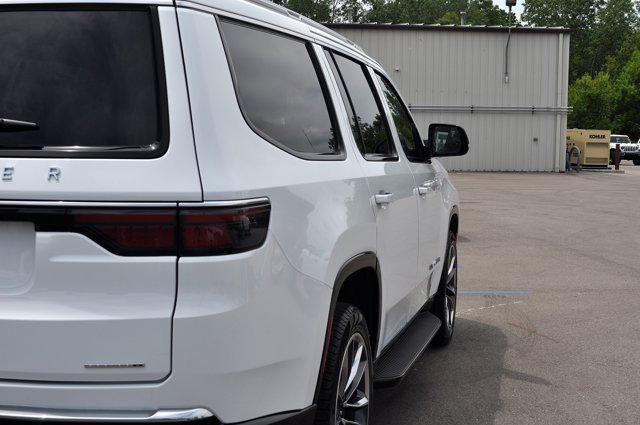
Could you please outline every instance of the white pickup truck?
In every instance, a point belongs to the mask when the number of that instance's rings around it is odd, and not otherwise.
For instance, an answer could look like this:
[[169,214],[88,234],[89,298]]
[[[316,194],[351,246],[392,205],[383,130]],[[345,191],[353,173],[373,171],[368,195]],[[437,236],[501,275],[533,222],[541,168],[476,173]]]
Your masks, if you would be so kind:
[[610,145],[611,160],[613,163],[615,153],[616,145],[620,143],[620,151],[621,149],[620,158],[627,160],[632,160],[634,165],[640,165],[640,141],[633,142],[627,135],[615,135],[611,134]]

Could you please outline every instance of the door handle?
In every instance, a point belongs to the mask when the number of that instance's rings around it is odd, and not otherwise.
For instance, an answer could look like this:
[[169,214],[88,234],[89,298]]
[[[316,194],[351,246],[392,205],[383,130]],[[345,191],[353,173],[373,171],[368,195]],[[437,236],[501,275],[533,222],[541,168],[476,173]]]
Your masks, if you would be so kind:
[[374,195],[374,199],[375,203],[379,205],[383,208],[386,208],[387,205],[394,201],[394,197],[393,193],[382,193]]
[[433,180],[427,181],[422,184],[422,185],[418,187],[418,191],[419,195],[424,196],[425,196],[440,189],[440,182],[437,178]]

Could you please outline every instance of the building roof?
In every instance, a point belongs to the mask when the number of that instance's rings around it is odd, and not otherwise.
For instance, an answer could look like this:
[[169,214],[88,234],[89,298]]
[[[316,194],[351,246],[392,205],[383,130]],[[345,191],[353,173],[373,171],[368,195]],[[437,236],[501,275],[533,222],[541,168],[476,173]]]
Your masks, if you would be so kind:
[[[508,32],[510,27],[504,26],[468,25],[452,25],[430,24],[388,23],[325,23],[324,25],[333,29],[382,29],[405,30],[442,31],[477,32]],[[511,32],[516,33],[571,33],[570,29],[562,27],[511,27]]]

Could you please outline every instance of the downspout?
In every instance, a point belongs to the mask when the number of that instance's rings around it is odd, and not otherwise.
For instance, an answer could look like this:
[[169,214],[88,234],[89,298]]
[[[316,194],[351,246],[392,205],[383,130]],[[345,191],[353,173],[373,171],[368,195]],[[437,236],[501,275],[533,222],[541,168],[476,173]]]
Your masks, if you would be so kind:
[[[557,71],[556,107],[559,108],[562,102],[563,76],[564,50],[563,52],[564,37],[564,33],[559,33],[558,44]],[[560,169],[562,151],[563,141],[561,140],[562,134],[562,115],[559,113],[556,114],[556,135],[554,143],[554,148],[555,154],[553,170],[555,172],[565,171]]]
[[504,79],[504,83],[507,84],[509,83],[509,48],[510,44],[511,32],[512,23],[511,22],[512,15],[511,11],[513,7],[509,6],[509,12],[508,33],[508,37],[505,49],[505,66]]

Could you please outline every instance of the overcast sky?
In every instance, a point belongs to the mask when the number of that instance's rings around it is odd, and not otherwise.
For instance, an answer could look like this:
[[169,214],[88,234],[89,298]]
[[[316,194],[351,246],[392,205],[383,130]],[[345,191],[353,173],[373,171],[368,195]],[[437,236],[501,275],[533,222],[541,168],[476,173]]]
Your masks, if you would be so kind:
[[[517,2],[517,6],[513,8],[514,13],[519,17],[520,17],[523,8],[522,7],[524,0],[518,0]],[[506,10],[509,10],[506,6],[506,0],[493,0],[494,4],[495,4]]]

